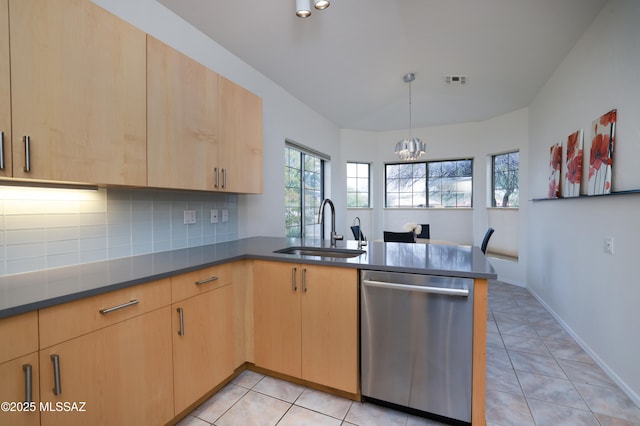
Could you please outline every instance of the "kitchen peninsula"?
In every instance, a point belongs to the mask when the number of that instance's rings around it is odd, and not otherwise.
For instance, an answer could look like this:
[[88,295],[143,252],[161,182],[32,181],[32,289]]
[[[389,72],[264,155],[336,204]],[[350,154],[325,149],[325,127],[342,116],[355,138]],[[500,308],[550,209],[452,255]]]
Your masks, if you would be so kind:
[[[32,343],[7,355],[0,351],[0,371],[14,361],[35,354],[32,392],[34,401],[54,401],[88,397],[72,389],[83,378],[73,377],[72,369],[81,369],[83,353],[73,365],[63,351],[82,350],[84,343],[109,348],[109,339],[122,339],[124,353],[129,347],[141,365],[138,372],[127,366],[127,380],[134,380],[137,391],[158,396],[148,400],[149,407],[136,407],[138,419],[143,422],[166,423],[182,416],[244,369],[255,368],[356,399],[360,398],[357,352],[358,272],[366,270],[473,279],[473,379],[472,424],[484,424],[485,362],[487,299],[487,280],[496,278],[495,272],[479,248],[467,246],[370,242],[362,254],[352,257],[324,257],[273,252],[291,246],[328,247],[329,242],[269,237],[255,237],[230,242],[21,274],[0,277],[0,338],[11,332],[10,322],[23,317],[29,326],[20,329],[33,331]],[[346,305],[338,317],[354,322],[343,327],[350,332],[340,337],[351,346],[345,367],[353,378],[350,383],[332,382],[324,370],[303,360],[299,371],[279,371],[267,344],[274,336],[263,336],[264,328],[254,317],[262,314],[267,303],[256,289],[272,278],[286,277],[285,287],[293,292],[299,288],[306,294],[306,278],[310,286],[335,281],[334,289],[350,294],[354,305]],[[89,418],[102,422],[119,419],[114,401],[103,402],[99,393],[85,416],[43,416],[33,424],[86,423]],[[188,352],[188,339],[199,331],[192,323],[195,316],[201,325],[214,316],[208,335],[215,336],[214,355]],[[202,386],[201,394],[183,397],[178,378],[185,378],[203,356],[208,358],[202,365],[217,364],[209,376],[197,368],[193,379],[211,377]],[[25,395],[23,366],[28,363],[20,361],[14,389],[0,388],[4,400],[23,400]],[[152,374],[167,379],[153,384],[153,390],[140,388],[149,384],[135,378],[135,374]],[[76,332],[52,331],[55,337],[42,335],[46,329],[73,328],[83,326]],[[357,249],[357,241],[338,242],[338,248]],[[301,313],[303,322],[322,325],[323,321],[304,320],[313,308]],[[349,290],[342,289],[341,272],[347,273]],[[324,295],[332,310],[336,296]],[[146,345],[136,341],[140,335],[150,336]],[[67,319],[86,312],[87,319]],[[119,365],[110,359],[109,366],[117,369]],[[304,336],[299,351],[305,352]],[[61,385],[60,396],[53,393]],[[337,333],[334,327],[327,338]]]

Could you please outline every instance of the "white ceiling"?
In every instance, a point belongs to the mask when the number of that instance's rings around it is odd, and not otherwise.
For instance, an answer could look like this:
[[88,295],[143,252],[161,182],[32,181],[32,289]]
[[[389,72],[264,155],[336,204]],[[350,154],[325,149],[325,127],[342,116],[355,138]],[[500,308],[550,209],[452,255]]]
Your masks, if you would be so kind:
[[[407,72],[414,72],[417,78],[412,84],[412,125],[416,127],[484,120],[527,106],[603,7],[607,0],[332,0],[329,9],[314,12],[308,19],[295,17],[295,0],[158,0],[230,51],[341,128],[381,131],[409,128],[409,88],[402,78]],[[467,75],[467,85],[447,86],[443,80],[444,75]]]

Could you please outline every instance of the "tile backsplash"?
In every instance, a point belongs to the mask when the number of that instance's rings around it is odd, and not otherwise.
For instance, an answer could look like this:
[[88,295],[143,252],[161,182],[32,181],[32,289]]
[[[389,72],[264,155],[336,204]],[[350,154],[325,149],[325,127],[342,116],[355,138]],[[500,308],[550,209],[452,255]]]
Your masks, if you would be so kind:
[[[67,189],[0,186],[0,275],[5,275],[163,251],[234,240],[238,238],[237,194],[205,193],[206,192],[136,189]],[[196,223],[184,225],[184,210],[196,210]],[[214,224],[210,223],[210,212],[213,208],[218,210],[219,222]],[[228,210],[228,222],[222,222],[222,209]]]

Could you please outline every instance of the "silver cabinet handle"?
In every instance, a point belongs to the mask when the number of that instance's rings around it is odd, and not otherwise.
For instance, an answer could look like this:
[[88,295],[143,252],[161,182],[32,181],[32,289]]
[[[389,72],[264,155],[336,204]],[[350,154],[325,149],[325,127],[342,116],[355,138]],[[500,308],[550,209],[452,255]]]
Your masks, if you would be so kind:
[[222,187],[223,189],[226,188],[226,178],[227,174],[226,173],[226,169],[222,168],[224,169],[221,169],[222,173]]
[[25,150],[25,161],[24,172],[28,172],[27,173],[31,172],[30,147],[30,135],[29,137],[28,135],[23,137],[24,144]]
[[214,183],[214,188],[218,188],[219,184],[219,170],[216,166],[214,169],[215,180]]
[[51,359],[53,363],[54,377],[54,390],[53,388],[54,395],[59,395],[62,393],[61,388],[60,372],[59,355],[55,354],[51,354]]
[[297,268],[293,267],[295,268],[292,268],[292,279],[291,277],[292,283],[292,290],[293,292],[297,291],[297,285],[296,280],[297,272]]
[[303,292],[307,293],[306,278],[306,268],[303,268],[302,271],[302,288]]
[[25,364],[23,365],[23,369],[25,376],[25,401],[23,402],[30,403],[32,402],[32,366],[29,364]]
[[216,281],[220,278],[216,276],[212,276],[212,277],[197,281],[195,281],[195,284],[198,285],[206,284],[211,282]]
[[4,132],[0,131],[0,170],[4,170],[5,168],[4,146]]
[[469,291],[468,289],[458,289],[452,288],[432,287],[385,282],[368,280],[363,280],[363,284],[366,286],[376,287],[394,290],[412,291],[424,293],[428,293],[468,297]]
[[101,309],[99,310],[100,314],[107,314],[111,312],[119,310],[130,306],[136,305],[140,302],[139,301],[135,299],[123,304],[109,308]]
[[184,323],[183,308],[177,308],[177,311],[179,315],[179,328],[178,335],[180,336],[184,336]]

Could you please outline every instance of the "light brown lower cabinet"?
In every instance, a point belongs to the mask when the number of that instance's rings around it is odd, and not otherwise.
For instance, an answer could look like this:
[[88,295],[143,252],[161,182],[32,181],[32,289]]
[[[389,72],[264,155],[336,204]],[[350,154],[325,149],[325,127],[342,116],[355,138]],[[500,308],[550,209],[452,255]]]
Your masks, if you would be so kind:
[[[357,269],[263,261],[242,261],[217,266],[52,307],[0,320],[0,337],[9,339],[14,345],[0,347],[0,400],[17,402],[26,400],[25,364],[31,366],[32,400],[38,404],[35,412],[13,416],[0,412],[0,425],[91,425],[166,424],[228,378],[247,360],[263,368],[352,394],[358,394],[358,314]],[[99,311],[116,307],[106,314]]]
[[[0,410],[0,425],[5,426],[35,426],[40,424],[39,405],[39,393],[38,376],[39,372],[38,363],[38,352],[34,353],[9,361],[0,364],[0,402],[12,404],[7,409]],[[27,406],[26,411],[22,408],[27,401],[31,404]],[[26,396],[29,392],[30,396]],[[30,369],[29,373],[26,372]]]
[[175,413],[178,414],[188,407],[232,374],[234,370],[233,365],[234,350],[232,317],[233,299],[233,288],[230,283],[184,300],[172,304],[173,374],[175,391],[174,392]]
[[254,261],[254,307],[255,365],[273,371],[354,394],[358,393],[358,286],[356,269],[264,261]]
[[40,390],[42,403],[50,406],[51,410],[41,411],[41,425],[122,425],[163,424],[174,418],[173,401],[173,380],[170,373],[172,368],[171,349],[171,324],[170,305],[47,348],[40,351]]
[[[39,425],[39,389],[38,338],[38,320],[37,312],[33,311],[28,313],[0,319],[0,402],[9,403],[9,406],[0,411],[0,426],[14,426]],[[29,403],[27,411],[23,411],[24,401]]]

